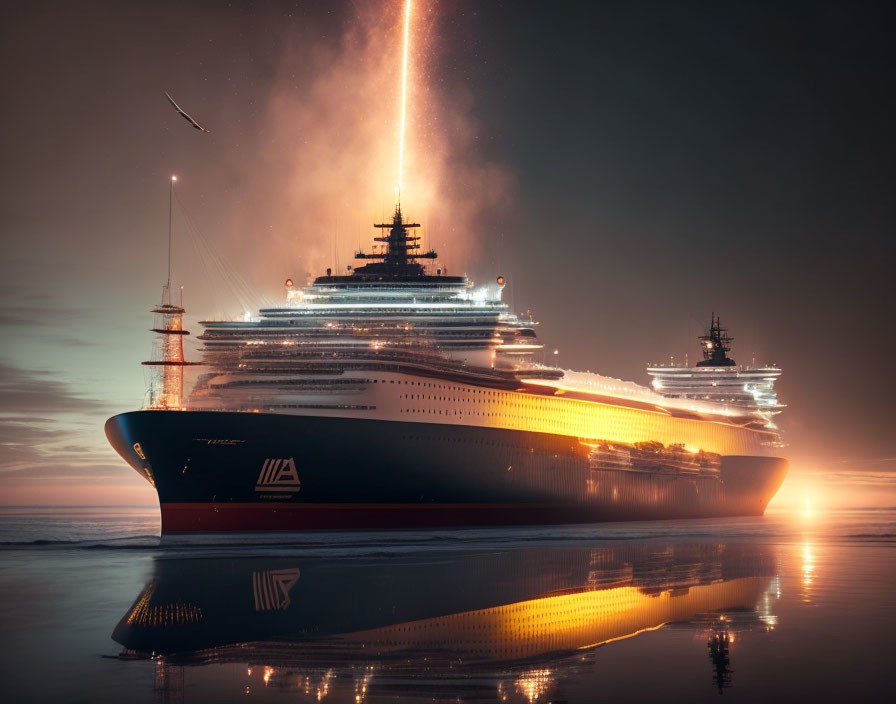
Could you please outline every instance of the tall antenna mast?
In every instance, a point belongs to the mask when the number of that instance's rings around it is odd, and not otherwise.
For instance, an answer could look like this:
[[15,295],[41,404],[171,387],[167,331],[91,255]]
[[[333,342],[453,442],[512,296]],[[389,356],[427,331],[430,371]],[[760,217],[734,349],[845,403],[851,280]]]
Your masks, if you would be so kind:
[[168,262],[167,281],[163,288],[162,304],[152,309],[155,319],[152,331],[156,336],[152,359],[142,363],[152,368],[149,396],[149,401],[145,408],[156,410],[183,410],[183,384],[184,368],[198,364],[184,360],[183,345],[183,338],[190,333],[183,329],[183,290],[181,286],[180,305],[172,305],[170,292],[172,261],[173,190],[177,177],[173,174],[170,179],[169,196]]
[[174,185],[177,180],[177,175],[172,175],[170,180],[169,201],[168,245],[168,259],[167,280],[164,291],[162,304],[170,304],[170,299],[171,270],[172,262],[172,230],[173,208],[173,191]]

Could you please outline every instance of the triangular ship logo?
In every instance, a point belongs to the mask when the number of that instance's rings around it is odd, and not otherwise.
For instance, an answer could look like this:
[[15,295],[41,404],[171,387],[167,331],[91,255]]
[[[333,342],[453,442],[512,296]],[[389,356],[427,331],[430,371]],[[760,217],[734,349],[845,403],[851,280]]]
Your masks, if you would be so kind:
[[281,491],[286,490],[295,491],[300,489],[301,485],[293,457],[286,459],[266,459],[263,465],[255,487],[255,491]]
[[255,611],[286,610],[291,603],[290,592],[300,576],[299,568],[289,569],[261,571],[255,571],[252,576]]

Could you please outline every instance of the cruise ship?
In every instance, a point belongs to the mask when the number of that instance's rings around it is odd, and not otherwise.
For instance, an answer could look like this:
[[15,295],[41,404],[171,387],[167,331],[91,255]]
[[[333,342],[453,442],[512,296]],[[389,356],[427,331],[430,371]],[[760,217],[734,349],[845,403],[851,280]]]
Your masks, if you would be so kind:
[[202,321],[200,374],[190,394],[184,398],[183,307],[172,304],[166,292],[155,312],[156,354],[150,363],[155,378],[145,409],[116,415],[106,423],[107,438],[120,455],[159,492],[163,534],[496,525],[520,525],[708,517],[762,514],[787,472],[780,435],[771,418],[779,409],[773,387],[780,370],[768,369],[755,376],[713,356],[727,344],[712,326],[710,355],[694,370],[652,367],[653,388],[589,373],[566,371],[543,364],[544,352],[530,317],[514,313],[502,299],[503,276],[481,288],[435,264],[437,253],[420,248],[419,224],[406,219],[399,204],[390,222],[378,223],[373,251],[356,253],[356,267],[327,272],[302,287],[287,279],[284,304],[238,321]]

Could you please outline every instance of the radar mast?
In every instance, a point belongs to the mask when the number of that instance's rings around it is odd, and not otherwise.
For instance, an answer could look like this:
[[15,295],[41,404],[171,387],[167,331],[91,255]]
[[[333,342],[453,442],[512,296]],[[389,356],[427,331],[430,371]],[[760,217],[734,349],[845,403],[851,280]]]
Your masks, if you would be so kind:
[[711,317],[711,323],[708,333],[699,337],[703,354],[703,360],[697,363],[697,367],[723,367],[736,366],[736,362],[726,355],[730,352],[733,339],[728,334],[727,328],[721,328],[720,318],[713,313]]

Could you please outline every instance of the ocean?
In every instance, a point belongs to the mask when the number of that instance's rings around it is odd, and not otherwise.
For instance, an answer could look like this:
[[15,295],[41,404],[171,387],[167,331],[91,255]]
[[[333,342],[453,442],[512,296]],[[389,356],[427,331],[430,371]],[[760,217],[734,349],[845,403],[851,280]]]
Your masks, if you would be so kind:
[[262,700],[282,702],[447,701],[461,702],[732,701],[889,701],[890,638],[896,627],[896,509],[807,512],[770,511],[762,518],[605,524],[558,527],[294,534],[274,544],[256,544],[250,535],[239,544],[162,545],[156,507],[9,507],[0,509],[0,631],[5,702],[205,702]]

